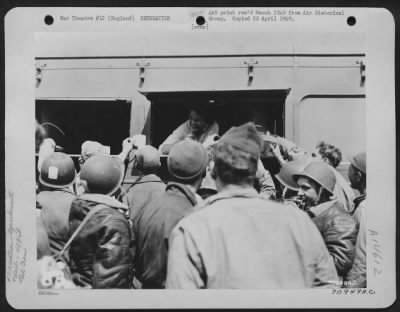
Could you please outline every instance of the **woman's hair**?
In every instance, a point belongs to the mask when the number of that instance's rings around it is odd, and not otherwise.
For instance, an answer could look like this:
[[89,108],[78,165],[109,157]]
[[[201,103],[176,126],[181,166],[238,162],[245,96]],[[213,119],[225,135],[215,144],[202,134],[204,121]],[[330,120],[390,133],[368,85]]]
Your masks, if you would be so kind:
[[316,145],[316,149],[317,147],[319,153],[323,159],[327,159],[334,168],[335,168],[339,165],[342,160],[342,154],[339,148],[336,147],[323,141],[321,141]]
[[192,110],[194,111],[204,119],[207,124],[212,124],[215,120],[215,113],[213,107],[210,106],[212,105],[206,104],[202,104],[198,103],[200,104],[195,104],[191,106],[190,110]]

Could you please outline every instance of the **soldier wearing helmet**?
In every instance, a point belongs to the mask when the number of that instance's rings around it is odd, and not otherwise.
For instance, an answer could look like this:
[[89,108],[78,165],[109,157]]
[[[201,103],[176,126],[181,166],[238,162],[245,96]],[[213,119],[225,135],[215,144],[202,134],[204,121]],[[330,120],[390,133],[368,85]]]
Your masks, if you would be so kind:
[[85,193],[76,198],[72,203],[69,219],[70,225],[70,236],[76,230],[87,215],[93,209],[100,209],[91,216],[76,235],[70,246],[70,256],[72,261],[71,270],[75,277],[75,282],[81,286],[95,288],[129,288],[132,280],[132,253],[130,249],[131,239],[131,230],[128,220],[128,207],[115,199],[113,196],[119,189],[124,176],[124,166],[120,158],[107,155],[97,154],[87,159],[81,168],[80,177]]
[[147,145],[138,149],[135,154],[133,160],[133,170],[137,171],[138,175],[137,179],[132,184],[127,191],[126,201],[130,209],[130,218],[133,223],[135,219],[139,218],[150,201],[159,196],[165,191],[165,185],[164,183],[157,174],[160,167],[161,167],[160,152],[152,146]]
[[[102,144],[96,141],[87,140],[82,144],[81,149],[81,154],[78,160],[81,166],[91,157],[95,155],[110,155],[110,147]],[[134,143],[135,143],[135,137],[131,138],[130,137],[123,140],[122,145],[122,150],[120,154],[116,155],[125,165],[128,165],[128,157],[131,153],[131,151],[133,155],[137,148]],[[78,174],[77,179],[77,195],[81,194],[85,191],[82,183],[80,183],[80,174]],[[122,202],[127,203],[126,195],[123,189],[121,188],[117,198]],[[125,174],[126,168],[125,166],[124,172]]]
[[215,153],[215,165],[212,170],[219,193],[206,199],[204,203],[195,212],[181,220],[174,229],[170,237],[166,287],[171,288],[215,288],[223,289],[232,288],[259,289],[329,287],[329,280],[338,279],[333,262],[318,231],[306,214],[295,207],[274,202],[257,193],[253,186],[256,175],[262,142],[253,124],[249,123],[241,126],[232,128],[222,136],[217,145]]
[[166,276],[168,253],[169,246],[168,239],[173,228],[183,216],[192,212],[194,207],[202,200],[196,193],[206,173],[206,169],[208,162],[208,158],[206,150],[200,143],[193,140],[186,139],[175,144],[171,149],[167,161],[168,170],[170,175],[170,181],[167,185],[164,192],[157,198],[153,198],[133,221],[133,227],[137,240],[137,249],[135,263],[136,277],[142,284],[144,288],[164,288]]
[[294,174],[293,177],[297,183],[299,187],[298,195],[304,198],[305,204],[305,208],[313,207],[325,202],[329,201],[333,194],[333,189],[336,182],[336,178],[334,174],[327,165],[319,161],[315,161],[306,166],[302,172],[298,174]]
[[304,210],[303,204],[305,203],[299,199],[298,192],[299,188],[296,182],[293,178],[293,175],[301,172],[308,163],[307,159],[303,157],[284,163],[280,170],[278,174],[274,175],[282,187],[281,200],[285,203],[293,203],[300,208]]
[[51,253],[55,255],[62,250],[69,237],[69,216],[71,204],[76,197],[73,188],[75,181],[76,173],[74,163],[70,156],[60,152],[53,152],[43,160],[40,171],[38,192],[37,197],[37,208],[39,208],[41,221],[48,235]]
[[344,281],[348,272],[352,265],[354,258],[354,249],[358,228],[355,220],[344,208],[342,203],[333,196],[333,192],[336,181],[335,174],[326,163],[319,161],[315,161],[307,165],[301,173],[293,175],[294,180],[296,181],[299,187],[298,195],[304,198],[305,208],[317,226],[334,261],[338,274]]

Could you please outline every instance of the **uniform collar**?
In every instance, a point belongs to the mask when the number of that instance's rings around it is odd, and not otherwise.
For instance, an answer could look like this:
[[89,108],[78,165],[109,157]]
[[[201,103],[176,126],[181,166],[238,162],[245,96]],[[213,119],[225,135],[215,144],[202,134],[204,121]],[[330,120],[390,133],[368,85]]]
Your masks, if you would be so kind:
[[250,187],[244,187],[242,188],[238,187],[234,187],[236,188],[228,189],[224,189],[215,195],[211,196],[204,201],[204,205],[208,205],[222,199],[233,198],[256,198],[254,197],[266,199],[263,197],[259,194],[257,192],[254,188]]
[[193,194],[194,195],[197,202],[197,204],[201,204],[203,201],[203,200],[200,195],[197,194],[196,190],[193,186],[189,185],[186,185]]
[[195,195],[196,193],[192,191],[192,190],[188,185],[180,183],[174,182],[169,182],[166,187],[166,191],[178,192],[185,196],[192,204],[193,206],[197,205],[198,202],[196,197]]
[[157,175],[153,174],[147,174],[149,175],[144,175],[138,178],[136,184],[152,182],[158,182],[163,183],[162,181]]
[[60,192],[69,193],[73,195],[75,195],[73,191],[72,192],[71,187],[66,187],[62,188],[48,188],[41,190],[39,188],[39,192],[37,193],[48,192]]
[[106,205],[112,208],[122,209],[124,210],[128,210],[128,206],[120,202],[114,198],[110,196],[101,194],[96,194],[86,193],[84,194],[83,194],[79,197],[80,199]]
[[354,202],[354,211],[360,204],[360,203],[366,199],[366,194],[363,194],[355,198],[353,202]]
[[326,211],[331,207],[337,202],[337,199],[329,201],[328,201],[316,206],[310,208],[309,211],[316,217],[320,215]]

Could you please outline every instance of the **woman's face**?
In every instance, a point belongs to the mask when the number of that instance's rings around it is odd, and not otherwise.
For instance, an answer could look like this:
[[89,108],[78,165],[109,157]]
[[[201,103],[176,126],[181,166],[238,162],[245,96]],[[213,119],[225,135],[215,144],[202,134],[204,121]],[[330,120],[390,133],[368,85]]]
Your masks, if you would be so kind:
[[305,208],[309,208],[314,206],[317,205],[318,198],[319,188],[317,184],[313,181],[308,178],[304,177],[301,177],[297,180],[297,184],[299,185],[298,195],[299,197],[304,199],[305,203]]
[[315,149],[312,153],[311,155],[315,160],[322,161],[331,166],[333,166],[333,165],[327,157],[324,157],[320,154],[318,149]]
[[192,110],[191,109],[189,116],[189,121],[190,125],[194,132],[198,133],[199,132],[203,131],[207,124],[203,117],[199,115],[196,111]]
[[319,149],[314,149],[314,150],[311,154],[312,158],[314,158],[316,160],[323,161],[323,159],[320,153],[319,154]]

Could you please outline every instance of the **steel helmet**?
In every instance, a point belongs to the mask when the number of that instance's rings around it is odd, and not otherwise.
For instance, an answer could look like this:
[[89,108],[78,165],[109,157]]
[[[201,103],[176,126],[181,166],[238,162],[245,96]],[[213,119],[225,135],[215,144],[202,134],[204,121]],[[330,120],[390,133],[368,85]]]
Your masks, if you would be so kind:
[[286,187],[294,191],[298,191],[299,188],[296,182],[293,177],[294,174],[298,174],[301,173],[307,164],[307,160],[304,158],[299,158],[299,159],[292,161],[290,161],[284,164],[278,174],[274,175],[280,183]]
[[87,186],[89,193],[95,193],[108,195],[112,195],[119,187],[124,177],[124,166],[121,160],[111,156],[107,155],[97,154],[87,159],[87,160],[82,166],[80,173],[80,179],[86,181]]
[[195,179],[204,174],[206,170],[208,163],[208,158],[206,149],[198,142],[189,139],[185,139],[177,143],[172,147],[167,159],[167,165],[170,176],[174,179],[178,181],[190,181]]
[[73,161],[71,157],[64,153],[58,152],[53,152],[44,159],[41,168],[40,173],[39,180],[42,185],[54,188],[64,188],[69,186],[73,184],[75,180],[76,174],[75,166]]
[[332,194],[336,183],[336,178],[332,168],[327,164],[321,161],[314,161],[307,165],[301,173],[292,175],[296,182],[301,177],[305,177],[310,179],[322,186],[325,189]]

